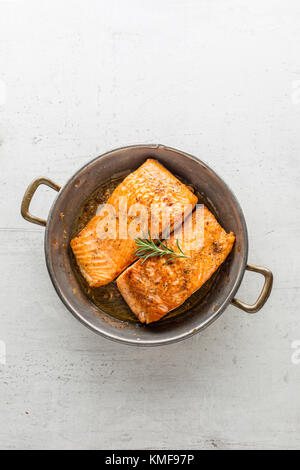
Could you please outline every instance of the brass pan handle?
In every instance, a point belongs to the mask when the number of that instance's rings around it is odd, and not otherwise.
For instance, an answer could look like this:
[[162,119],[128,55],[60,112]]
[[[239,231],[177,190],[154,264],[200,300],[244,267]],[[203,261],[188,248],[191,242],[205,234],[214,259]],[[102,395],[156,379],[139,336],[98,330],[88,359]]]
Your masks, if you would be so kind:
[[29,211],[30,204],[34,194],[39,186],[43,184],[57,191],[61,190],[61,187],[49,179],[44,177],[38,177],[29,185],[23,197],[21,208],[21,213],[24,219],[32,223],[37,224],[42,226],[46,226],[47,221],[38,217],[32,215]]
[[272,272],[268,269],[263,267],[248,264],[246,267],[246,270],[256,272],[263,275],[265,279],[265,282],[261,292],[256,302],[252,305],[243,302],[235,298],[232,300],[232,304],[237,307],[247,312],[252,314],[257,312],[263,307],[270,295],[272,289],[273,281],[273,276]]

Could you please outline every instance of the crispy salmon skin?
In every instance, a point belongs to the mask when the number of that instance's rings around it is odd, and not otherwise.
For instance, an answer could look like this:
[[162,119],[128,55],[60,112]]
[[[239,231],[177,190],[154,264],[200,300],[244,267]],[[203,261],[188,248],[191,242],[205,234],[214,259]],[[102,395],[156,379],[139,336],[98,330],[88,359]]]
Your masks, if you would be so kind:
[[[187,231],[183,233],[180,243],[181,248],[188,258],[178,258],[171,260],[168,264],[166,255],[161,258],[153,257],[143,262],[139,260],[124,271],[117,279],[117,285],[123,297],[133,312],[139,319],[143,323],[149,324],[160,319],[172,310],[178,307],[207,281],[224,261],[232,249],[235,239],[235,234],[226,232],[217,221],[212,213],[204,206],[199,206],[187,220],[189,227]],[[169,246],[178,251],[176,244],[182,234],[175,230],[168,241]],[[196,230],[196,219],[202,226]]]
[[[197,202],[197,196],[191,191],[161,164],[157,161],[149,158],[135,171],[128,175],[114,191],[107,201],[116,211],[118,216],[120,199],[126,201],[128,213],[133,205],[139,204],[151,210],[152,219],[155,223],[156,228],[152,234],[153,238],[159,236],[167,227],[165,221],[169,219],[161,216],[162,210],[169,215],[171,229],[182,222],[182,217],[189,214]],[[83,276],[91,287],[97,287],[107,284],[113,280],[128,266],[135,260],[134,252],[136,248],[134,238],[128,238],[119,235],[119,217],[116,218],[117,238],[100,238],[98,230],[103,218],[103,214],[94,216],[84,229],[73,239],[70,244],[81,272]],[[133,218],[128,217],[128,229]]]

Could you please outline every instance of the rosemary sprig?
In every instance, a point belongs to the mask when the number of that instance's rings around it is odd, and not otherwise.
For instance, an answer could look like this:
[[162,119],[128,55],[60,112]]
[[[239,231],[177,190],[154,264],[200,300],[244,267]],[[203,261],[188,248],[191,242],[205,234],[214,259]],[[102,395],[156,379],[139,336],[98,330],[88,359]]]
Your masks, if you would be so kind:
[[142,264],[150,257],[157,257],[169,256],[165,263],[169,263],[172,260],[176,258],[188,258],[191,257],[187,255],[182,251],[177,238],[176,243],[179,252],[174,251],[173,249],[168,246],[166,240],[164,242],[159,239],[157,240],[158,244],[156,245],[151,236],[149,231],[149,239],[136,238],[135,240],[137,248],[133,254],[138,257],[143,259]]

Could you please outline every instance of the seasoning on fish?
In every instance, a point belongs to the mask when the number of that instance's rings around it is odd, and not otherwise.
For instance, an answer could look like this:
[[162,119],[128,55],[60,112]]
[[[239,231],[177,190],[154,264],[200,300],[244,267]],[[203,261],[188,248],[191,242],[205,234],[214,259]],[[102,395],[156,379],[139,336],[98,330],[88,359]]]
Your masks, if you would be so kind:
[[99,227],[104,220],[104,214],[94,216],[86,226],[70,243],[78,265],[83,276],[91,287],[97,287],[107,284],[113,280],[128,266],[136,259],[134,253],[136,247],[134,234],[131,238],[126,238],[124,234],[120,235],[121,219],[124,214],[119,209],[120,200],[127,205],[128,218],[126,228],[130,232],[135,214],[134,209],[138,205],[147,209],[146,220],[150,222],[150,207],[151,209],[151,234],[153,238],[158,237],[169,227],[171,231],[190,213],[197,202],[197,196],[157,161],[149,158],[137,170],[128,175],[114,191],[107,201],[116,211],[116,226],[117,238],[104,237],[99,237]]
[[[210,211],[204,206],[199,206],[185,222],[188,229],[184,231],[180,243],[181,248],[185,254],[189,255],[189,258],[176,258],[167,263],[167,257],[151,257],[143,263],[140,259],[124,271],[117,279],[117,285],[123,297],[133,312],[141,322],[149,324],[160,319],[169,312],[178,307],[205,283],[225,260],[232,249],[235,239],[233,232],[227,234]],[[167,242],[177,252],[177,241],[182,235],[176,229]],[[196,223],[197,219],[201,226],[200,233]]]

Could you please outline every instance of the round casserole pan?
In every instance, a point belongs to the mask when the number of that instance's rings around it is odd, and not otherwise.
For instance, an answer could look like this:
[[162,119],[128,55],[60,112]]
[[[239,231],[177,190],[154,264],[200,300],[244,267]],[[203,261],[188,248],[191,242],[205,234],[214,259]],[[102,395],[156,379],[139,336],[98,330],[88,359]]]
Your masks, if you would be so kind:
[[[62,189],[55,183],[47,178],[37,178],[28,188],[23,198],[21,210],[22,216],[30,222],[45,226],[45,258],[50,277],[58,295],[72,314],[85,325],[97,333],[109,339],[128,344],[144,346],[158,346],[179,341],[198,333],[217,319],[230,303],[249,313],[254,313],[261,309],[269,296],[272,288],[273,275],[267,268],[247,264],[248,250],[248,239],[245,219],[239,203],[229,188],[218,175],[200,160],[184,152],[161,145],[136,145],[113,150],[93,160],[80,169],[66,184]],[[227,232],[234,231],[236,238],[234,248],[219,272],[213,286],[199,303],[183,314],[162,322],[158,322],[147,326],[137,323],[121,321],[96,307],[88,298],[81,289],[72,268],[69,249],[70,236],[72,225],[82,203],[102,184],[114,176],[137,169],[149,157],[157,159],[175,175],[181,177],[204,195],[219,222]],[[264,276],[265,282],[257,301],[252,305],[248,305],[234,297],[244,276],[245,270],[254,271]],[[43,183],[59,192],[50,211],[47,222],[29,213],[30,202],[37,188]]]

